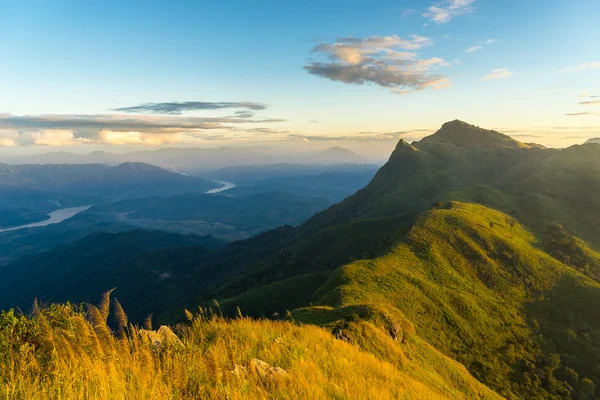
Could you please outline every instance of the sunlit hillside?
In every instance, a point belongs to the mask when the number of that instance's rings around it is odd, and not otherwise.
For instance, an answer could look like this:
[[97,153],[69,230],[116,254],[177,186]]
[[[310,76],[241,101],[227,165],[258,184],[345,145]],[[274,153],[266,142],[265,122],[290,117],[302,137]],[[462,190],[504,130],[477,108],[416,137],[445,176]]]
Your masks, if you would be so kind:
[[35,306],[32,318],[18,315],[11,311],[0,315],[0,396],[9,399],[198,399],[202,398],[245,399],[273,398],[278,399],[465,399],[472,398],[495,399],[499,397],[469,375],[464,367],[417,340],[406,347],[406,354],[398,348],[395,363],[385,361],[355,345],[340,340],[317,326],[285,321],[254,320],[240,316],[231,320],[220,318],[218,305],[195,315],[187,312],[188,322],[174,327],[172,331],[164,326],[153,332],[148,319],[143,329],[127,323],[127,317],[117,300],[112,302],[113,315],[109,316],[109,292],[98,307],[87,304],[87,312],[72,304],[54,304],[46,308]]

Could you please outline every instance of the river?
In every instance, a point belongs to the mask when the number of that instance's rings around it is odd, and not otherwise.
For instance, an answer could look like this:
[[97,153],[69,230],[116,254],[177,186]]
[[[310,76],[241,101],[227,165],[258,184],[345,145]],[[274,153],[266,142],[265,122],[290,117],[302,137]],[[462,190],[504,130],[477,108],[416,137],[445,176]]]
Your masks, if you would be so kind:
[[213,189],[207,191],[206,194],[213,194],[222,192],[233,188],[237,185],[231,182],[223,181],[214,181],[216,182],[222,185],[223,186]]
[[70,208],[60,209],[49,213],[49,218],[43,221],[9,228],[0,229],[0,232],[4,232],[11,231],[28,228],[33,228],[45,226],[53,224],[59,223],[66,220],[71,218],[79,213],[89,209],[91,205],[75,207]]
[[[54,211],[49,214],[49,218],[43,221],[14,227],[0,229],[0,232],[4,232],[18,230],[28,228],[34,228],[59,223],[71,218],[79,213],[89,209],[91,205],[84,206],[61,209]],[[218,183],[222,185],[222,186],[207,191],[206,194],[213,194],[222,192],[236,187],[235,183],[224,181],[215,181]]]

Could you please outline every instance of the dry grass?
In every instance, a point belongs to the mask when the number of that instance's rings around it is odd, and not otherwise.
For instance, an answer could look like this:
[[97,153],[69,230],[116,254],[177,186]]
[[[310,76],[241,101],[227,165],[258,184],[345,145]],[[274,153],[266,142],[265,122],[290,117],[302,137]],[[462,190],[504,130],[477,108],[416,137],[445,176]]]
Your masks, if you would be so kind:
[[[183,344],[158,348],[147,340],[140,329],[131,325],[122,327],[125,317],[119,304],[113,302],[116,328],[113,334],[106,322],[107,298],[103,298],[100,308],[88,305],[86,314],[69,304],[35,309],[33,317],[20,317],[4,314],[0,330],[0,383],[0,399],[194,399],[205,398],[228,399],[299,399],[441,399],[445,396],[411,377],[392,364],[381,360],[357,347],[338,340],[321,328],[310,325],[299,326],[285,321],[258,321],[243,317],[233,320],[226,320],[211,313],[188,314],[191,323],[174,328]],[[236,365],[248,367],[254,357],[288,371],[289,378],[265,379],[250,371],[245,377],[239,377],[231,372]]]

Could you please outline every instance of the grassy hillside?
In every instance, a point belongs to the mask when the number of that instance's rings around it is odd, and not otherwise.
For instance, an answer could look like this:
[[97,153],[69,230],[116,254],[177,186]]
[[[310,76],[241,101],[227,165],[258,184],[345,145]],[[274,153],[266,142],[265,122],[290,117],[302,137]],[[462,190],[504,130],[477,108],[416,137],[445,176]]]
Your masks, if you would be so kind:
[[[363,260],[343,266],[332,273],[329,279],[313,296],[312,303],[343,309],[350,307],[368,307],[380,314],[389,315],[400,312],[413,322],[418,333],[433,346],[464,364],[474,376],[504,396],[534,399],[563,398],[594,398],[592,380],[600,382],[600,348],[597,344],[600,337],[600,311],[585,304],[597,304],[600,300],[600,285],[573,269],[561,263],[539,249],[535,237],[509,216],[480,206],[453,202],[448,209],[433,210],[422,215],[407,235],[388,255],[372,260]],[[310,309],[300,309],[293,314],[305,321],[320,321]]]
[[87,304],[87,316],[77,307],[67,304],[34,309],[33,317],[20,316],[10,312],[0,314],[0,396],[5,398],[118,399],[142,398],[147,399],[187,399],[210,398],[245,399],[267,398],[354,399],[500,399],[497,395],[471,377],[462,366],[425,345],[421,349],[416,342],[410,350],[416,353],[412,360],[398,351],[400,360],[395,365],[334,337],[318,327],[282,321],[257,321],[241,317],[234,320],[226,320],[205,312],[193,316],[188,313],[190,322],[175,327],[178,338],[148,340],[146,331],[129,324],[118,302],[112,302],[115,313],[114,332],[109,329],[109,300],[107,295],[98,308]]

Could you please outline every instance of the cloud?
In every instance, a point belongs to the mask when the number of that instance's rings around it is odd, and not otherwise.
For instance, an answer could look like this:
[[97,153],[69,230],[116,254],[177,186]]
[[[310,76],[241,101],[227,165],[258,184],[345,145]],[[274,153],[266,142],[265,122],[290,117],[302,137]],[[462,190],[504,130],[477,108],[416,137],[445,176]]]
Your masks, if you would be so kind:
[[600,105],[600,100],[589,100],[587,101],[582,101],[578,103],[581,105],[589,105],[593,106],[596,105]]
[[580,64],[576,66],[565,69],[564,71],[569,72],[579,71],[587,69],[600,69],[600,62],[588,62],[590,63],[586,63]]
[[600,115],[600,112],[577,112],[575,113],[570,113],[564,114],[567,116],[587,116]]
[[393,132],[359,132],[355,135],[314,135],[290,134],[289,137],[299,139],[306,142],[333,141],[375,142],[396,142],[400,139],[404,139],[408,141],[414,141],[422,138],[433,131],[428,129],[416,129],[416,130]]
[[288,134],[291,132],[284,130],[278,130],[270,128],[266,128],[262,127],[260,128],[256,128],[244,129],[244,132],[246,132],[254,134],[275,135],[281,135]]
[[464,52],[469,53],[473,53],[478,51],[482,49],[482,46],[477,45],[469,48]]
[[[17,130],[13,129],[0,129],[0,147],[11,147],[17,145],[17,142],[19,138],[19,133]],[[0,114],[1,118],[2,114]]]
[[238,111],[234,112],[234,117],[239,118],[252,118],[254,115],[254,113],[250,111]]
[[428,59],[418,59],[415,52],[406,50],[417,50],[432,43],[430,38],[411,34],[407,40],[393,35],[384,37],[373,36],[366,38],[343,37],[332,43],[323,43],[313,47],[313,52],[318,53],[326,57],[328,61],[314,61],[303,67],[310,74],[345,83],[361,85],[366,84],[372,84],[387,88],[398,93],[404,93],[427,88],[440,88],[448,86],[449,80],[443,75],[431,71],[440,67],[450,65],[442,59],[435,57]]
[[189,101],[183,102],[146,103],[143,103],[138,105],[114,109],[113,111],[128,113],[149,114],[180,115],[186,111],[209,110],[227,109],[238,108],[243,108],[251,110],[263,110],[267,108],[265,104],[254,102],[211,102]]
[[55,146],[69,146],[74,144],[77,142],[85,142],[87,138],[75,138],[71,130],[59,129],[43,129],[38,131],[28,131],[22,132],[19,136],[19,144],[22,145]]
[[483,77],[484,80],[492,80],[510,77],[514,75],[512,72],[507,69],[503,68],[499,69],[496,69],[491,72]]
[[[15,116],[8,114],[0,114],[0,138],[7,138],[21,145],[32,145],[65,146],[76,144],[150,144],[155,145],[179,142],[183,137],[208,138],[213,136],[215,130],[228,130],[238,129],[247,124],[261,124],[285,122],[281,119],[258,119],[235,116],[231,117],[211,117],[133,116],[118,114],[94,115],[63,115]],[[3,131],[15,132],[16,137],[7,137]],[[8,143],[8,139],[2,141]]]
[[422,16],[437,24],[448,23],[455,17],[470,13],[473,11],[472,6],[475,0],[446,0],[446,1],[430,6]]
[[484,45],[488,45],[493,44],[498,42],[498,40],[496,39],[488,39],[484,41],[478,41],[477,44],[473,46],[468,48],[465,52],[468,53],[473,53],[483,49]]

